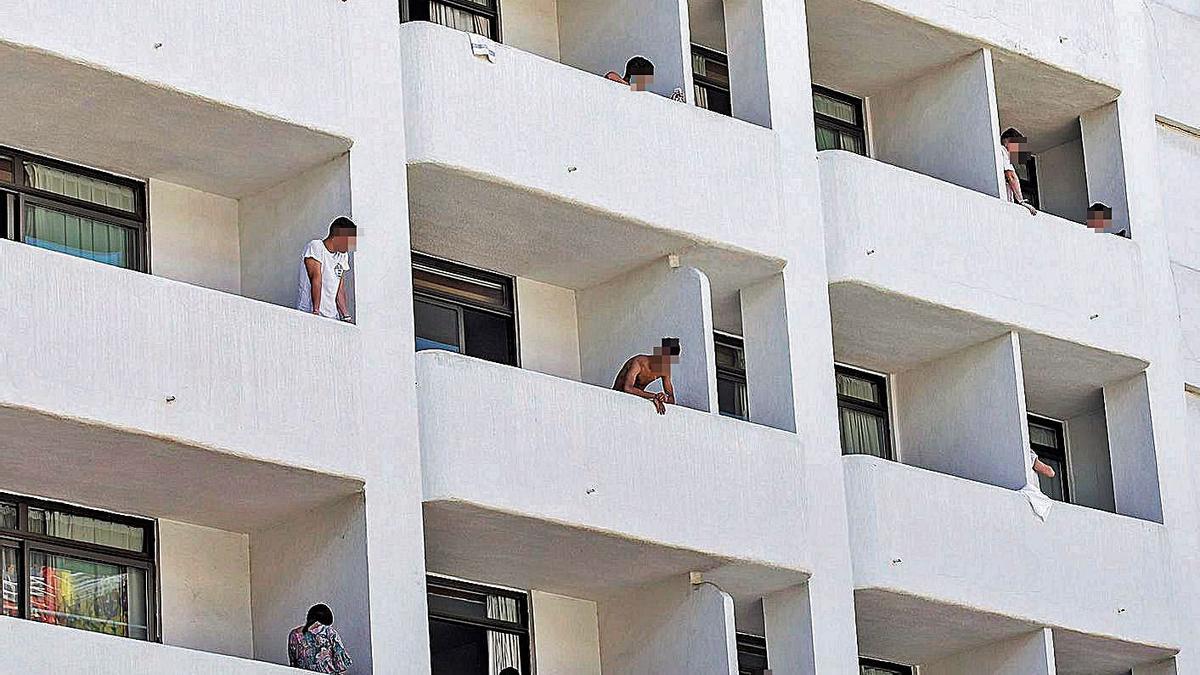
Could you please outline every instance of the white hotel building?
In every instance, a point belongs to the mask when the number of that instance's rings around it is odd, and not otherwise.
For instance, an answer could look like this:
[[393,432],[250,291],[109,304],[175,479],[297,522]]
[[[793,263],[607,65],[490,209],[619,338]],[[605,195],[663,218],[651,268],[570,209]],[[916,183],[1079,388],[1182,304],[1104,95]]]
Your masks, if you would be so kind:
[[[1171,0],[5,0],[0,10],[0,238],[0,674],[287,674],[287,635],[313,603],[328,602],[354,664],[351,674],[519,675],[1165,675],[1200,671],[1200,2]],[[343,214],[360,226],[352,276],[355,325],[293,310],[301,250]],[[680,402],[661,417],[647,401],[610,389],[617,368],[672,335],[684,348],[673,376]],[[1031,157],[1016,167],[1038,216],[1006,200],[995,148],[1007,126],[1027,135]],[[1023,491],[1030,447],[1059,473],[1036,486],[1055,501],[1042,520]],[[602,77],[639,54],[657,66],[651,92]],[[1113,207],[1109,234],[1082,225],[1093,201]]]

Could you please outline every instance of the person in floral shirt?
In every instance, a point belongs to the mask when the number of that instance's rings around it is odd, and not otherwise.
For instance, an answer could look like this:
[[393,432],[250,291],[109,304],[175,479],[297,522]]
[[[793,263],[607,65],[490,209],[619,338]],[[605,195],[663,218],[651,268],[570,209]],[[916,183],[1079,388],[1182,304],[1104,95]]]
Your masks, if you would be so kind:
[[331,610],[326,604],[317,604],[309,609],[305,625],[299,626],[292,630],[288,639],[288,650],[290,666],[308,671],[336,675],[344,675],[354,663],[343,645],[339,635],[333,627],[333,615]]

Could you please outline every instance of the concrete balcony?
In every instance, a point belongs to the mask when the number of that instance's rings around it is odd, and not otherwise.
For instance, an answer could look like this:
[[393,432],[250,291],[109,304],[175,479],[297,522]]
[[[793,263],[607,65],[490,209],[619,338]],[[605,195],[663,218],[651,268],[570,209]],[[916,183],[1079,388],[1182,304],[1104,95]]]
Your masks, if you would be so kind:
[[[885,329],[889,317],[904,315],[908,326],[921,326],[924,333],[940,330],[971,342],[1013,329],[1104,351],[1125,362],[1117,376],[1143,367],[1143,322],[1139,311],[1142,295],[1140,249],[1135,241],[1095,233],[1081,225],[1043,212],[1033,218],[1018,206],[943,181],[846,152],[830,151],[819,154],[835,343]],[[912,364],[933,356],[915,353]],[[859,325],[868,319],[879,325]],[[890,345],[893,352],[905,345]]]
[[[538,230],[537,239],[561,239],[570,231],[587,232],[589,241],[625,247],[632,230],[653,232],[658,238],[652,246],[662,254],[703,240],[756,251],[773,251],[781,230],[778,191],[779,146],[773,131],[647,92],[638,92],[593,74],[504,45],[496,45],[496,62],[472,55],[467,34],[417,21],[401,27],[401,50],[404,61],[405,115],[413,237],[433,253],[453,258],[465,242],[489,238],[488,233],[502,226]],[[488,267],[498,268],[521,252],[504,250]],[[497,249],[513,248],[500,241]]]
[[[1168,535],[1162,525],[1063,503],[1054,504],[1045,523],[1036,518],[1024,496],[1018,492],[866,456],[843,457],[860,631],[864,653],[925,664],[969,648],[1046,626],[1055,629],[1055,650],[1070,655],[1071,668],[1059,672],[1088,673],[1126,672],[1133,666],[1171,657],[1177,637],[1173,622]],[[905,633],[871,629],[872,621],[893,621],[902,614],[910,626],[919,627]]]
[[[0,270],[9,316],[0,326],[0,406],[103,426],[132,434],[343,475],[363,475],[358,451],[358,328],[239,296],[129,271],[9,241],[0,241],[4,263]],[[18,428],[15,444],[24,435]]]
[[296,671],[285,666],[95,633],[74,629],[0,617],[0,649],[5,655],[5,667],[9,672],[52,673],[67,675],[156,675],[163,673],[220,673],[230,675],[285,675]]
[[416,357],[429,569],[587,598],[611,589],[702,570],[737,598],[740,589],[756,597],[804,580],[807,561],[805,496],[798,490],[804,470],[802,441],[793,434],[674,405],[661,418],[647,401],[599,387],[442,352],[421,352]]

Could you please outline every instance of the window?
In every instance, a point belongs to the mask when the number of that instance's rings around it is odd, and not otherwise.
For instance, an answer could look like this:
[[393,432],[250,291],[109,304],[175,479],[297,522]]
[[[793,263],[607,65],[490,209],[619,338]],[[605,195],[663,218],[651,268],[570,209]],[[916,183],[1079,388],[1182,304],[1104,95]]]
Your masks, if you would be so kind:
[[913,675],[913,668],[909,666],[905,666],[872,659],[860,658],[860,675]]
[[44,248],[124,268],[145,271],[148,265],[145,184],[140,182],[7,149],[0,149],[0,236]]
[[813,100],[815,119],[816,144],[818,151],[836,149],[851,151],[861,155],[867,155],[866,131],[862,100],[813,84]]
[[153,522],[28,498],[0,495],[0,591],[0,614],[69,627],[144,640],[152,639],[154,618]]
[[835,369],[841,439],[843,454],[865,454],[893,460],[890,445],[890,439],[886,377],[838,365]]
[[430,21],[455,29],[482,35],[496,41],[500,41],[499,0],[402,0],[402,21]]
[[728,116],[732,115],[728,61],[726,55],[699,45],[691,45],[695,99],[696,105],[714,112]]
[[1016,171],[1024,198],[1030,202],[1036,208],[1040,208],[1040,203],[1037,179],[1036,157],[1030,155],[1025,161],[1013,164]]
[[736,640],[738,667],[738,675],[765,675],[768,671],[767,651],[765,638],[743,633],[736,633]]
[[526,594],[446,578],[430,576],[427,580],[427,596],[429,612],[432,675],[493,675],[509,667],[514,668],[522,675],[530,674],[529,636]]
[[418,254],[413,253],[414,318],[417,350],[439,349],[463,354],[499,363],[518,365],[513,278]]
[[1058,501],[1071,502],[1071,497],[1067,475],[1066,448],[1063,423],[1030,414],[1028,421],[1031,446],[1041,461],[1052,467],[1056,475],[1052,479],[1039,475],[1040,490],[1047,496]]
[[745,420],[748,419],[748,406],[745,361],[742,338],[721,333],[714,333],[714,337],[717,377],[718,408],[721,415]]

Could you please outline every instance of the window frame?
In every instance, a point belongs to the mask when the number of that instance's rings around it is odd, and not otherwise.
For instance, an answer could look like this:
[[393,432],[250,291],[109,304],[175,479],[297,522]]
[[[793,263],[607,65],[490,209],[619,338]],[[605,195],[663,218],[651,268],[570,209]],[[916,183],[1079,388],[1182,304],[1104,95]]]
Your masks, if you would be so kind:
[[[839,416],[839,445],[840,443],[841,427],[840,411],[844,407],[868,414],[876,415],[883,414],[885,454],[880,458],[890,461],[898,461],[893,435],[891,396],[887,375],[867,370],[843,363],[835,363],[835,387]],[[836,378],[839,374],[871,381],[881,388],[883,401],[880,405],[873,405],[855,398],[836,393],[837,386]],[[842,450],[843,456],[850,456],[846,451],[843,446]]]
[[506,309],[502,310],[482,304],[460,299],[449,295],[417,290],[415,282],[412,287],[413,301],[420,300],[455,309],[458,315],[461,354],[466,355],[465,322],[463,308],[487,313],[504,318],[510,322],[511,363],[505,364],[520,367],[520,333],[519,329],[515,277],[488,270],[477,268],[414,250],[411,254],[411,266],[413,270],[419,269],[435,274],[460,278],[474,283],[499,285],[504,292]]
[[517,623],[520,627],[514,627],[514,622],[474,617],[462,617],[435,611],[427,601],[427,618],[429,622],[438,621],[516,635],[520,638],[522,667],[523,675],[532,674],[532,647],[533,635],[529,593],[508,588],[494,586],[429,572],[426,576],[426,595],[436,594],[432,589],[441,589],[479,595],[504,597],[516,600],[521,620]]
[[867,667],[891,670],[897,675],[914,675],[914,667],[865,657],[859,657],[859,664],[860,672],[863,667]]
[[741,653],[746,653],[761,657],[766,665],[765,671],[770,672],[769,660],[766,641],[765,637],[743,632],[736,632],[735,637],[735,645],[738,658],[738,669],[740,674],[743,670],[741,663]]
[[[731,85],[726,85],[704,75],[695,73],[693,67],[693,85],[722,92],[730,99],[730,111],[727,116],[732,117],[732,102]],[[729,67],[727,54],[696,43],[690,43],[690,54],[693,58],[697,55],[725,66],[727,72]],[[722,115],[727,114],[699,105],[698,100],[695,105],[711,112]]]
[[1030,437],[1030,448],[1041,458],[1043,453],[1059,461],[1062,471],[1054,478],[1061,480],[1063,491],[1063,502],[1075,504],[1074,496],[1070,482],[1069,448],[1067,446],[1066,423],[1065,422],[1034,413],[1027,413],[1027,424],[1036,424],[1042,427],[1052,428],[1055,432],[1059,442],[1060,447],[1056,449],[1036,443]]
[[[11,209],[6,215],[6,220],[11,220],[9,231],[0,232],[0,238],[25,243],[26,205],[33,205],[92,219],[134,231],[134,244],[133,263],[129,270],[150,273],[150,231],[148,213],[149,188],[148,182],[0,145],[0,155],[11,159],[13,164],[13,181],[0,181],[0,195],[15,194],[15,204],[10,205],[6,196],[4,209]],[[130,188],[134,193],[135,210],[127,211],[97,204],[33,187],[28,184],[24,166],[26,162],[33,163]]]
[[[435,0],[438,2],[469,13],[491,19],[493,23],[495,36],[488,38],[499,44],[503,44],[501,13],[501,0],[488,0],[491,4],[491,9],[483,9],[478,5],[465,0]],[[442,24],[426,19],[413,19],[412,4],[416,2],[427,3],[431,0],[401,0],[400,4],[401,22],[404,23],[416,20],[427,21],[438,25]]]
[[863,156],[870,157],[869,137],[865,112],[865,103],[862,99],[813,83],[812,88],[812,93],[830,98],[854,107],[857,116],[861,123],[860,126],[851,125],[843,121],[816,111],[814,105],[814,121],[817,127],[823,125],[837,131],[861,136],[862,146],[864,150]]
[[[749,391],[745,369],[724,368],[717,363],[716,368],[716,378],[719,382],[722,379],[741,385],[743,397],[742,404],[746,415],[740,416],[726,413],[718,409],[718,414],[733,419],[739,419],[745,421],[750,419]],[[741,354],[744,363],[745,357],[744,339],[739,336],[719,331],[713,331],[714,346],[718,345],[738,350]]]
[[[15,549],[18,555],[19,587],[18,619],[31,621],[32,602],[29,590],[29,562],[31,553],[66,556],[85,561],[141,569],[145,574],[147,637],[122,636],[128,639],[156,642],[161,642],[161,620],[158,593],[157,524],[155,520],[111,512],[33,497],[0,492],[0,502],[16,504],[18,512],[17,530],[0,527],[0,546]],[[87,542],[77,541],[31,531],[29,525],[29,512],[31,508],[95,518],[115,523],[139,527],[143,530],[143,549],[138,552]]]

